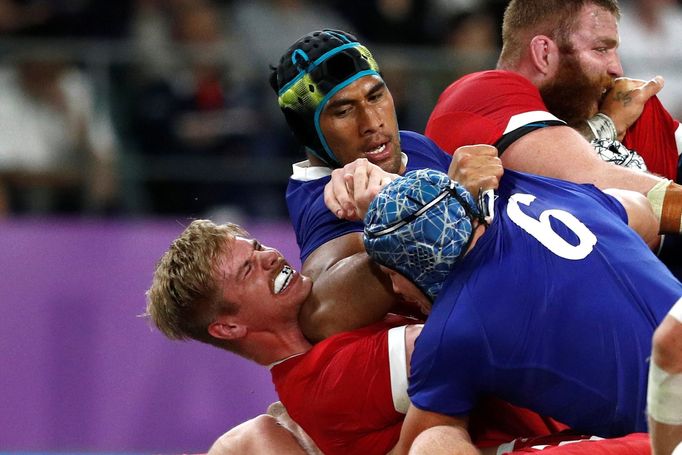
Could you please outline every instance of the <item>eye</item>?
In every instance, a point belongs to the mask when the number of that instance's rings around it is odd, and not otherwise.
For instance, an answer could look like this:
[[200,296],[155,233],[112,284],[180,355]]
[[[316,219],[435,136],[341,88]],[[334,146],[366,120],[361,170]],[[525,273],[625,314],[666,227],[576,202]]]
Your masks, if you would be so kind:
[[348,106],[344,106],[346,107],[341,107],[336,109],[333,111],[333,115],[338,118],[342,118],[348,116],[352,109]]
[[368,99],[369,99],[370,102],[377,102],[382,100],[384,96],[384,94],[383,89],[382,91],[376,92],[371,94]]

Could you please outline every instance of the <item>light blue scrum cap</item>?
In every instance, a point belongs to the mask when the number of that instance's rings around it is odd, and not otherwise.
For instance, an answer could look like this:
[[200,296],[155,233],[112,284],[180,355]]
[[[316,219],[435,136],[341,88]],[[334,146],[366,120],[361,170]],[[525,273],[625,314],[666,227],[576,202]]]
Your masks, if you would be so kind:
[[372,202],[365,217],[364,242],[367,253],[378,263],[397,271],[412,281],[433,301],[438,294],[443,283],[455,264],[466,251],[471,240],[473,231],[472,218],[484,222],[483,216],[472,194],[443,172],[426,169],[409,172],[385,186]]

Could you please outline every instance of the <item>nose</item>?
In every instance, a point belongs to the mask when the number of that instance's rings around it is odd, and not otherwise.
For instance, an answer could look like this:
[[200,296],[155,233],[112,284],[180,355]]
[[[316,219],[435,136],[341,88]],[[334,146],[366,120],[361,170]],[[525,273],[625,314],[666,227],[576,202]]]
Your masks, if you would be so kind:
[[360,130],[362,135],[371,134],[381,129],[384,123],[381,109],[375,106],[363,106],[360,115]]
[[610,76],[615,77],[622,77],[624,74],[621,62],[620,57],[617,52],[614,51],[613,56],[609,63],[607,70]]
[[280,256],[277,250],[269,248],[264,248],[263,250],[258,252],[258,258],[259,262],[263,268],[267,269],[271,269],[277,266],[279,262]]

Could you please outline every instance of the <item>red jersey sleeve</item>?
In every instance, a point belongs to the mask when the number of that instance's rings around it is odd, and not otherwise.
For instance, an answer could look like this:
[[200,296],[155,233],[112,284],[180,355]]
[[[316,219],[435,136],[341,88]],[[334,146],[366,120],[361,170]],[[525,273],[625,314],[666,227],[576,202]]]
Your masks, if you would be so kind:
[[[475,73],[463,77],[451,84],[441,95],[427,123],[425,134],[437,143],[442,149],[451,154],[459,147],[464,145],[481,144],[498,145],[504,142],[506,146],[526,133],[543,126],[554,125],[563,125],[564,123],[548,112],[537,88],[528,80],[517,73],[506,71],[493,70]],[[503,141],[506,136],[511,140]]]

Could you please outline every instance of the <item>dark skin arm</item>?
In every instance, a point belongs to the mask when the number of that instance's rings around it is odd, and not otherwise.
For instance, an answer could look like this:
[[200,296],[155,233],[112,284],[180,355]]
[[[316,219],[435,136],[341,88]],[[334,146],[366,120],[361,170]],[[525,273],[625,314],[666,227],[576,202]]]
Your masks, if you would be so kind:
[[392,291],[391,282],[365,252],[361,233],[350,233],[326,243],[315,250],[307,259],[302,268],[302,273],[312,278],[314,282],[313,291],[301,310],[299,321],[303,332],[309,340],[315,342],[340,332],[360,327],[381,320],[396,302],[396,298]]
[[[362,232],[345,235],[330,241],[319,247],[308,257],[302,267],[302,273],[312,278],[315,284],[311,296],[303,307],[299,319],[303,332],[310,341],[315,342],[339,332],[350,330],[381,320],[398,302],[389,280],[366,253],[362,241]],[[490,146],[463,147],[455,156],[449,170],[449,175],[462,183],[477,194],[479,189],[496,188],[503,171],[496,149]],[[356,204],[361,205],[360,213],[365,210],[371,197],[366,194],[375,195],[383,184],[381,178],[361,179],[362,192],[355,184],[355,191],[345,191],[342,196],[330,198],[337,202],[336,210],[341,208],[339,201],[353,205],[351,219],[359,219]],[[337,171],[325,191],[325,200],[329,208],[331,187],[346,189],[344,173]],[[378,168],[365,161],[361,164],[360,169]],[[356,165],[348,168],[355,171]]]

